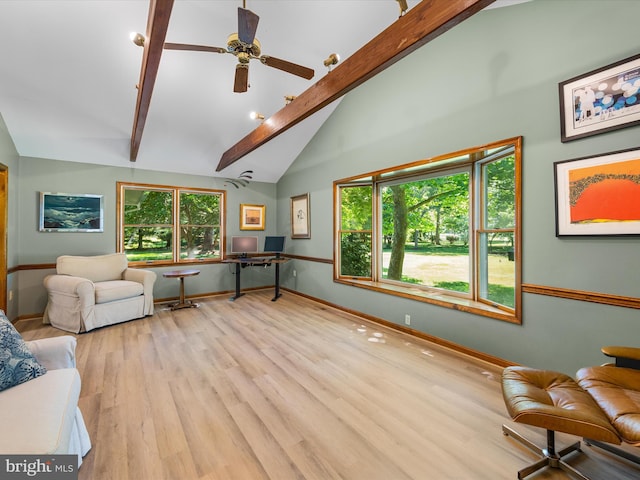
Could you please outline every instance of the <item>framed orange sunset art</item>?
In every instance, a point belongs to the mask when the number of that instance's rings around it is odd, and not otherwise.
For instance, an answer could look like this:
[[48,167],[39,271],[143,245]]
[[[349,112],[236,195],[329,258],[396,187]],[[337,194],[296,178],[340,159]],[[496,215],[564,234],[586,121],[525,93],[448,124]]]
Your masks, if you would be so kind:
[[640,149],[630,149],[607,154],[557,162],[554,163],[556,207],[556,236],[581,235],[640,235]]

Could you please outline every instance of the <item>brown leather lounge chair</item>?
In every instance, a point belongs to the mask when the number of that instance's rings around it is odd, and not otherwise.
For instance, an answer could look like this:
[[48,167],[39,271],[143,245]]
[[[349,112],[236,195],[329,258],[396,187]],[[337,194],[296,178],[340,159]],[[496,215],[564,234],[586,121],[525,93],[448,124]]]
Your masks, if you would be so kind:
[[579,369],[575,380],[563,373],[517,366],[504,368],[502,379],[502,392],[507,410],[513,421],[547,429],[547,447],[543,450],[504,424],[503,433],[514,438],[542,457],[539,461],[519,471],[518,478],[522,479],[546,466],[570,472],[579,478],[589,480],[585,475],[563,461],[563,457],[572,452],[580,450],[580,441],[558,452],[555,449],[555,431],[582,437],[587,445],[597,446],[639,464],[640,457],[614,446],[623,442],[640,447],[640,348],[622,347],[603,347],[602,352],[617,359],[614,364]]

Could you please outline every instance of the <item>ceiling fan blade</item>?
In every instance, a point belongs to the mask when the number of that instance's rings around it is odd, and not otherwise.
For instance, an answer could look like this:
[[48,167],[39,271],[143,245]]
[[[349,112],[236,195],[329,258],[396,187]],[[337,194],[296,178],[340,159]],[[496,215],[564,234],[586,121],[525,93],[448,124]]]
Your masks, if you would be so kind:
[[242,93],[247,91],[248,87],[248,65],[244,64],[237,64],[236,67],[235,73],[234,88],[234,92],[238,93]]
[[253,44],[257,29],[259,20],[259,16],[247,9],[238,6],[238,37],[240,41],[248,45]]
[[171,50],[195,51],[199,51],[215,53],[229,53],[226,48],[206,46],[200,45],[187,44],[175,43],[164,43],[164,49]]
[[308,80],[312,78],[315,74],[314,70],[300,65],[296,64],[274,57],[264,55],[260,57],[260,61],[264,64],[271,67],[302,77]]

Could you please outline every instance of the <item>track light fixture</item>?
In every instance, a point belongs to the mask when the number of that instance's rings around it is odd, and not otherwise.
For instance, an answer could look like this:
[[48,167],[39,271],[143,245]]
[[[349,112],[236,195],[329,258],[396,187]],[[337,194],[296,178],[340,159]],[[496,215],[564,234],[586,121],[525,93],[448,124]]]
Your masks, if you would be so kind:
[[328,67],[329,71],[331,71],[332,66],[337,64],[340,60],[340,56],[335,53],[331,53],[328,58],[323,61],[325,67]]
[[140,47],[143,47],[146,39],[144,35],[140,33],[136,32],[131,32],[130,37],[131,41],[136,45]]
[[408,7],[407,0],[395,0],[398,2],[400,10],[400,17],[404,15],[408,9]]
[[264,115],[258,112],[252,111],[250,114],[250,118],[256,120],[264,121],[265,117]]
[[288,95],[284,96],[285,101],[285,105],[291,104],[290,103],[298,97],[294,95]]

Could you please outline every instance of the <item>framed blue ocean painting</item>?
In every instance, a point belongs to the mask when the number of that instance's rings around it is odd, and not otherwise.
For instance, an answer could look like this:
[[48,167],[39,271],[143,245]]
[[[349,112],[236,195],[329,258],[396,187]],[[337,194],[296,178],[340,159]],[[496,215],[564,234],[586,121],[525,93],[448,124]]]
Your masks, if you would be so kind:
[[39,231],[44,232],[104,232],[104,218],[103,195],[40,192]]

